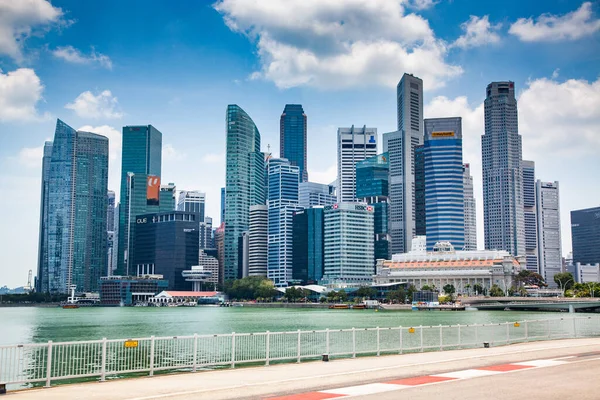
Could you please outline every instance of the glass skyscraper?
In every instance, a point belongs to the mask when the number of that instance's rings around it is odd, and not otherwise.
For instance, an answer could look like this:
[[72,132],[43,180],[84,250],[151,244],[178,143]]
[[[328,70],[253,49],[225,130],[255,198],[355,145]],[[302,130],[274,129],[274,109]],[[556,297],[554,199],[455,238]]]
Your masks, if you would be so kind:
[[558,287],[553,276],[562,272],[562,262],[561,239],[559,198],[559,184],[557,181],[553,182],[543,182],[537,179],[536,184],[536,200],[538,251],[538,256],[539,272],[550,287]]
[[271,158],[268,164],[268,262],[267,277],[273,281],[276,287],[285,287],[292,278],[292,252],[293,230],[293,213],[299,210],[298,199],[299,167],[290,165],[288,160]]
[[134,258],[135,248],[133,239],[136,217],[138,215],[160,211],[160,190],[162,139],[162,133],[150,124],[143,126],[124,126],[122,132],[122,162],[120,196],[118,248],[117,275],[127,275],[133,273],[131,262]]
[[474,197],[473,182],[473,177],[471,176],[469,163],[464,163],[463,168],[464,203],[465,235],[465,239],[464,250],[469,251],[477,250],[477,235],[476,212],[476,201]]
[[303,109],[301,104],[287,104],[285,107],[280,119],[280,157],[289,160],[291,165],[299,167],[301,181],[304,182],[308,181],[307,162],[307,117]]
[[356,128],[352,125],[351,128],[338,128],[337,139],[337,164],[338,168],[337,175],[337,196],[338,202],[355,202],[357,198],[356,193],[356,171],[355,167],[356,163],[373,156],[377,155],[377,129],[364,126],[361,128]]
[[179,195],[177,206],[178,211],[194,212],[200,214],[200,220],[203,221],[205,216],[205,193],[198,191],[181,191]]
[[536,190],[535,167],[534,161],[522,160],[523,182],[523,194],[524,216],[525,244],[526,269],[536,273],[539,272],[538,267],[537,213],[536,212]]
[[260,150],[261,139],[260,134],[255,124],[245,111],[237,105],[228,105],[226,116],[226,172],[224,246],[224,279],[229,280],[241,277],[241,268],[239,264],[238,245],[242,233],[248,231],[249,225],[249,210],[251,205],[265,204],[264,155]]
[[293,258],[292,277],[294,283],[307,284],[317,284],[322,279],[324,271],[324,208],[320,205],[295,212],[293,218],[293,244],[292,248]]
[[100,276],[105,273],[107,266],[107,193],[108,171],[108,139],[103,136],[86,132],[76,131],[58,119],[56,128],[49,165],[47,202],[42,203],[42,215],[47,205],[47,225],[42,237],[44,244],[40,247],[42,260],[40,286],[40,292],[61,293],[68,293],[70,286],[75,285],[78,292],[97,291]]
[[314,206],[322,206],[334,204],[337,200],[335,193],[335,187],[332,185],[324,184],[313,182],[301,182],[299,185],[299,205],[303,208],[308,208]]
[[424,119],[425,140],[422,148],[425,184],[426,243],[428,251],[432,251],[436,242],[450,242],[455,248],[464,249],[464,234],[465,226],[462,148],[462,126],[460,117]]
[[36,285],[36,291],[41,292],[48,291],[47,263],[48,261],[48,218],[49,196],[50,171],[53,143],[50,141],[46,141],[43,150],[42,167],[41,188],[40,211],[39,233],[38,256],[38,265]]
[[573,263],[590,264],[600,263],[600,207],[591,208],[571,211],[571,229],[572,235]]

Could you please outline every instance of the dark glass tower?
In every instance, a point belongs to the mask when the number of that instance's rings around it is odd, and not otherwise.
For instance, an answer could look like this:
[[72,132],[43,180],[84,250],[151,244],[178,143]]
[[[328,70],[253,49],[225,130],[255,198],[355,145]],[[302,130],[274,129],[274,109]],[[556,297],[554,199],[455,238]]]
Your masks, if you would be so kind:
[[307,162],[307,117],[303,110],[302,104],[287,104],[285,107],[280,119],[280,158],[287,158],[292,166],[298,166],[300,170],[300,179],[303,183],[308,181]]
[[590,264],[600,263],[600,207],[571,211],[571,228],[572,236],[573,258],[573,263]]
[[324,208],[318,206],[295,212],[293,217],[292,274],[293,282],[303,284],[317,284],[322,279],[324,271]]
[[136,216],[143,214],[159,211],[160,201],[161,156],[162,148],[162,133],[151,125],[144,126],[124,126],[122,132],[123,137],[119,217],[117,275],[126,275],[133,272],[128,261],[133,260],[135,251],[133,240]]
[[48,261],[48,218],[49,196],[50,164],[51,162],[53,144],[51,141],[47,141],[44,146],[42,164],[41,192],[40,211],[39,236],[38,257],[38,268],[36,284],[36,292],[48,291],[47,263]]

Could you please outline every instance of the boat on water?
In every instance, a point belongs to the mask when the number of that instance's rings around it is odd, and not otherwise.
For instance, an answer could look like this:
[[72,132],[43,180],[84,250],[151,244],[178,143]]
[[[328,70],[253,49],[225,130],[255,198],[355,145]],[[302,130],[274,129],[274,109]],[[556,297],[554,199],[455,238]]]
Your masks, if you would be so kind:
[[61,307],[64,309],[76,309],[80,307],[77,303],[77,299],[75,297],[75,292],[76,286],[71,284],[70,289],[71,293],[67,300],[67,302],[63,303],[61,303]]
[[351,307],[347,304],[334,304],[329,306],[329,309],[348,309]]

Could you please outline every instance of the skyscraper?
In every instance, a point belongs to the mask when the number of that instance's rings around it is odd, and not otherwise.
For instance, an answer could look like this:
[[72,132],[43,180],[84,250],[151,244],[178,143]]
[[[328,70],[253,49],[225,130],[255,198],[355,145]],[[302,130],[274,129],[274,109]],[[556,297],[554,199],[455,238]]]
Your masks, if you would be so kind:
[[484,105],[485,119],[485,133],[482,137],[483,189],[485,249],[507,250],[512,256],[525,256],[524,207],[523,198],[522,149],[521,137],[518,133],[518,119],[517,102],[515,96],[514,82],[492,82],[487,87]]
[[300,171],[300,177],[302,182],[308,181],[307,162],[307,117],[303,110],[302,105],[298,104],[287,104],[285,107],[280,119],[280,157],[288,159],[292,166],[298,166]]
[[322,206],[334,204],[336,202],[335,187],[331,185],[317,183],[315,182],[301,182],[299,185],[299,206],[303,208],[308,208],[314,206]]
[[159,212],[160,200],[161,157],[162,151],[162,133],[150,124],[143,126],[125,126],[122,130],[122,160],[120,198],[118,248],[117,275],[127,275],[133,272],[132,266],[135,250],[133,238],[135,228],[136,216],[148,213]]
[[538,249],[537,226],[536,197],[535,163],[533,161],[522,160],[523,180],[523,194],[525,242],[526,269],[538,273]]
[[[216,249],[213,235],[213,231],[212,218],[210,217],[205,217],[202,219],[200,219],[199,226],[199,249]],[[201,214],[199,213],[199,218],[202,218]]]
[[269,159],[268,180],[268,267],[267,276],[274,282],[275,286],[284,287],[292,280],[292,252],[293,230],[293,213],[299,210],[298,199],[299,167],[289,165],[289,161],[282,159]]
[[389,168],[388,153],[383,154],[371,157],[356,164],[356,196],[360,201],[372,206],[374,211],[374,266],[377,259],[391,259],[390,246],[390,239],[388,226],[389,214],[388,216],[389,206],[388,202],[389,184]]
[[316,206],[295,212],[293,218],[293,244],[292,248],[293,258],[292,278],[294,283],[307,284],[316,284],[322,279],[324,270],[324,210],[323,206]]
[[194,212],[200,214],[200,220],[203,221],[205,216],[205,193],[198,191],[181,191],[178,199],[177,206],[177,210],[180,211]]
[[267,276],[268,252],[268,205],[255,205],[250,207],[249,243],[249,276]]
[[477,250],[477,235],[476,212],[476,201],[474,197],[473,182],[473,177],[471,176],[469,163],[464,163],[463,168],[464,203],[464,218],[465,222],[464,229],[464,250],[469,251],[473,251]]
[[223,223],[224,223],[225,219],[225,201],[226,197],[225,188],[221,188],[220,208],[220,222]]
[[115,221],[115,209],[116,205],[115,192],[111,190],[110,189],[107,193],[107,231],[114,231]]
[[115,267],[113,262],[115,258],[114,256],[114,252],[116,248],[115,243],[116,236],[115,233],[115,209],[116,205],[115,192],[110,189],[107,193],[107,261],[107,270],[102,272],[102,276],[111,276]]
[[432,252],[436,242],[450,242],[455,248],[464,249],[464,233],[465,227],[462,149],[462,121],[460,117],[424,119],[425,136],[423,150],[425,188],[426,240],[427,249]]
[[174,211],[176,210],[176,185],[171,182],[165,185],[160,185],[159,202],[158,206],[159,212]]
[[539,272],[550,287],[558,287],[554,281],[554,276],[562,271],[561,233],[560,226],[559,187],[558,182],[543,182],[537,179],[536,186],[536,204],[538,240],[538,252]]
[[68,293],[70,285],[75,285],[78,292],[96,291],[100,276],[105,273],[107,264],[107,192],[108,170],[108,138],[88,132],[76,131],[58,119],[57,121],[48,177],[47,218],[47,244],[42,247],[47,260],[42,266],[41,292]]
[[571,225],[573,253],[573,263],[590,264],[600,263],[600,207],[591,208],[571,211]]
[[50,181],[50,168],[51,164],[53,143],[47,140],[44,145],[42,163],[41,191],[40,210],[39,235],[38,254],[38,266],[36,284],[36,292],[48,291],[48,278],[47,274],[48,252],[48,219],[49,197],[50,189],[49,185]]
[[356,163],[377,154],[377,129],[364,126],[361,128],[355,128],[353,124],[351,128],[338,128],[337,139],[338,148],[337,153],[337,196],[338,202],[356,202],[356,172],[355,167]]
[[411,242],[416,233],[415,214],[415,148],[423,143],[423,83],[421,79],[409,74],[404,74],[397,86],[397,131],[383,134],[383,152],[388,152],[390,165],[390,222],[391,248],[392,254],[405,253],[411,248]]
[[260,133],[252,120],[245,111],[236,105],[229,105],[227,109],[226,182],[224,258],[224,280],[240,278],[240,269],[238,253],[238,245],[242,232],[248,231],[249,223],[249,206],[265,203],[264,162],[264,156],[260,149]]

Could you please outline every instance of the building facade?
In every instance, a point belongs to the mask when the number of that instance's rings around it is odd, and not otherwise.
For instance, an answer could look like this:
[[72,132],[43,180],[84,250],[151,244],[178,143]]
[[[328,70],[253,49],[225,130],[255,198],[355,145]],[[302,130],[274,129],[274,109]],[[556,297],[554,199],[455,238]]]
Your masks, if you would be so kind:
[[476,212],[476,201],[474,196],[473,183],[473,178],[470,172],[470,164],[466,162],[463,166],[463,176],[464,198],[464,218],[465,222],[464,229],[464,250],[469,251],[477,250],[477,235]]
[[337,201],[334,185],[322,184],[314,182],[301,182],[299,185],[299,206],[302,208],[307,208],[315,206],[324,206],[333,204]]
[[119,230],[117,250],[118,254],[116,275],[123,275],[127,276],[132,272],[130,267],[135,254],[133,239],[134,232],[136,225],[136,216],[148,213],[159,212],[162,144],[162,133],[150,124],[143,126],[125,126],[122,130],[122,163],[120,189]]
[[220,208],[220,221],[222,224],[225,220],[225,203],[226,195],[225,188],[221,188]]
[[364,203],[351,202],[353,203],[338,203],[324,208],[324,269],[323,284],[334,286],[349,286],[365,285],[370,283],[374,274],[374,243],[373,239],[374,231],[374,208]]
[[485,121],[485,133],[482,137],[483,189],[485,249],[505,250],[514,256],[525,256],[525,240],[522,159],[522,141],[518,131],[518,115],[514,84],[513,82],[492,82],[487,87],[484,105]]
[[356,163],[376,155],[377,153],[377,129],[364,126],[360,129],[353,126],[350,128],[338,128],[337,139],[337,198],[338,202],[356,202],[356,172],[355,167]]
[[535,167],[534,161],[522,160],[523,180],[523,194],[524,216],[525,244],[525,251],[526,263],[525,268],[533,272],[539,273],[538,256],[538,241],[536,203],[536,190]]
[[47,291],[49,286],[48,277],[48,220],[49,198],[50,189],[49,185],[50,181],[50,168],[51,164],[53,143],[47,140],[44,145],[42,163],[41,189],[40,204],[39,238],[38,243],[38,262],[36,282],[36,291],[39,292]]
[[298,197],[299,168],[291,165],[286,159],[269,159],[268,175],[268,266],[267,275],[274,283],[276,287],[285,287],[292,278],[292,254],[293,226],[292,221],[294,212],[299,211]]
[[573,255],[573,263],[590,264],[595,264],[600,263],[600,207],[591,208],[571,211],[571,224]]
[[205,202],[206,194],[202,192],[198,191],[181,191],[178,198],[177,207],[177,211],[195,212],[200,214],[200,220],[203,221],[205,217]]
[[217,229],[216,227],[214,234],[217,253],[217,259],[219,263],[219,283],[223,284],[225,280],[224,277],[225,253],[224,239],[225,237],[225,226],[224,221]]
[[285,107],[280,119],[280,157],[290,160],[290,165],[299,167],[301,182],[308,182],[307,161],[307,117],[301,104],[287,104]]
[[209,277],[205,279],[205,281],[213,284],[213,287],[219,283],[219,262],[217,258],[213,256],[207,254],[204,249],[199,249],[199,256],[198,265],[204,268],[203,270],[210,273]]
[[103,136],[86,132],[76,131],[58,119],[49,164],[47,203],[43,200],[41,214],[47,214],[47,226],[42,238],[46,241],[41,247],[42,270],[40,291],[52,293],[68,293],[71,285],[75,286],[77,292],[97,291],[100,277],[107,271],[107,194],[108,168],[108,139]]
[[545,280],[549,287],[558,287],[554,280],[554,275],[562,272],[561,232],[560,227],[559,188],[558,182],[543,182],[537,179],[536,184],[536,199],[538,250],[539,273]]
[[249,276],[267,276],[268,254],[268,205],[255,205],[250,207],[249,245]]
[[224,250],[224,280],[240,278],[242,270],[238,256],[239,252],[239,241],[243,232],[247,232],[249,225],[249,206],[265,203],[264,164],[264,156],[260,149],[261,138],[257,127],[245,111],[236,105],[228,105],[227,114],[226,189],[225,227]]
[[131,306],[137,303],[147,303],[150,298],[168,288],[168,282],[159,275],[148,275],[144,276],[132,276],[128,277],[118,276],[113,276],[101,277],[99,290],[100,298],[101,305],[116,305]]
[[456,248],[463,249],[465,225],[462,147],[462,121],[460,117],[446,118],[424,119],[425,134],[424,143],[422,148],[423,156],[425,187],[425,203],[426,225],[427,249],[431,251],[437,242],[449,242]]
[[324,210],[323,206],[315,206],[303,210],[295,211],[293,218],[293,244],[292,249],[293,257],[292,278],[294,283],[303,285],[312,284],[316,284],[322,279],[324,271]]
[[[199,224],[199,249],[214,249],[216,248],[213,230],[212,218],[208,217],[204,217]],[[199,213],[199,219],[201,216]]]
[[174,211],[176,210],[176,187],[174,183],[169,183],[165,185],[160,185],[159,202],[159,212]]

